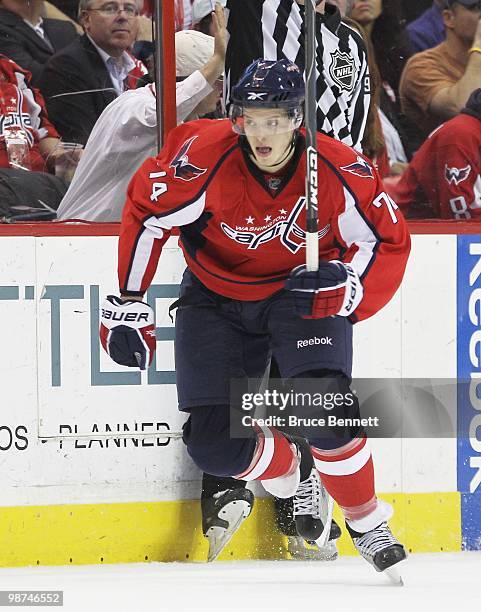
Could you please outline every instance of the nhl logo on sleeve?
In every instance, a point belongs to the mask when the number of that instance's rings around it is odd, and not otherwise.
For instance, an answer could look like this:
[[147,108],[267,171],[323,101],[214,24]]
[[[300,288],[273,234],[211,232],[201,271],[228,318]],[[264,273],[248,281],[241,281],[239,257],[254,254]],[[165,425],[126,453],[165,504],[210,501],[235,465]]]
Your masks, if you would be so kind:
[[331,63],[329,67],[329,73],[334,82],[342,89],[350,92],[353,90],[355,81],[355,63],[353,57],[346,53],[337,50],[331,54]]

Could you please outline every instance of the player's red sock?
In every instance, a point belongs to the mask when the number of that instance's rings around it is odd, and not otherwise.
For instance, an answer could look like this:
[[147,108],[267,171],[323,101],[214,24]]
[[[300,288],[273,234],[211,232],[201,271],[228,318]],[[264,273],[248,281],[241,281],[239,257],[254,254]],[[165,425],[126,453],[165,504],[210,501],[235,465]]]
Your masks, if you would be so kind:
[[247,469],[242,473],[235,476],[237,478],[249,481],[256,480],[266,480],[288,475],[292,473],[297,467],[298,462],[296,452],[283,434],[274,428],[266,427],[257,427],[258,439],[257,444],[252,461]]
[[375,493],[374,474],[372,458],[367,438],[359,438],[353,440],[339,449],[329,450],[323,450],[312,447],[312,452],[315,464],[319,472],[322,481],[327,490],[333,498],[340,506],[345,518],[355,520],[365,517],[377,508],[377,499]]

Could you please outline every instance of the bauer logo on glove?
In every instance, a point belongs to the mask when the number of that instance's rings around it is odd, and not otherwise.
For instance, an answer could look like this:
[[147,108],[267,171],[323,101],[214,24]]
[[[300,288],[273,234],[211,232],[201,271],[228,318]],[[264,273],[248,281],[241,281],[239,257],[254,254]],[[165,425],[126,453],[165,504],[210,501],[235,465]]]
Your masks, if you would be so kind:
[[294,293],[296,310],[302,318],[322,318],[330,316],[350,316],[361,301],[363,296],[363,287],[358,275],[352,267],[339,261],[320,262],[318,271],[307,271],[305,266],[299,266],[294,269],[284,287]]
[[103,348],[115,362],[121,365],[132,367],[139,367],[142,371],[151,364],[156,347],[154,313],[151,307],[143,302],[131,300],[123,301],[117,296],[109,295],[103,303],[101,309],[100,337]]

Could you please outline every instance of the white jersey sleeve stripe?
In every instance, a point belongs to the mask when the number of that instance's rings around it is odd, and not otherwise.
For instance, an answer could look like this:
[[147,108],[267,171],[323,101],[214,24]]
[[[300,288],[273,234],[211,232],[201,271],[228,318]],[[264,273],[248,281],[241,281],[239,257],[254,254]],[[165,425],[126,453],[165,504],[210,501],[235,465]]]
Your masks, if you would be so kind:
[[183,207],[178,210],[160,217],[154,216],[150,216],[143,222],[144,228],[137,242],[127,282],[126,291],[139,292],[142,284],[142,280],[149,263],[155,239],[161,239],[164,235],[165,230],[170,230],[174,227],[179,227],[190,224],[199,218],[205,207],[206,195],[204,191],[199,198],[188,205]]
[[345,211],[339,215],[338,224],[339,230],[342,238],[348,247],[354,244],[358,246],[358,250],[350,263],[353,268],[358,274],[361,279],[365,274],[374,260],[379,241],[377,237],[356,206],[356,200],[350,191],[343,185],[345,201]]
[[139,292],[141,287],[143,277],[147,268],[152,252],[154,241],[157,238],[161,238],[163,233],[160,229],[160,233],[145,229],[142,233],[137,243],[135,253],[133,257],[130,272],[127,283],[126,291]]

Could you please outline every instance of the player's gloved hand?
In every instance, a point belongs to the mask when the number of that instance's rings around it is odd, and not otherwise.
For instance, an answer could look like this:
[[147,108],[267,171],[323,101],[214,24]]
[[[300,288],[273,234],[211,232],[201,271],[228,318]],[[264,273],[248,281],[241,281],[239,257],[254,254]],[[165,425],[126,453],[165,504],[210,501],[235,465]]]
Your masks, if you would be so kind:
[[115,362],[121,365],[132,367],[139,367],[142,371],[151,364],[156,347],[154,313],[150,305],[143,302],[131,300],[125,301],[116,296],[108,295],[101,307],[100,337],[103,348]]
[[337,261],[330,262],[320,262],[318,271],[307,271],[305,265],[299,266],[294,269],[285,284],[286,288],[294,293],[296,310],[302,318],[314,319],[337,315],[342,316],[350,316],[363,298],[363,287],[358,275],[350,265]]

